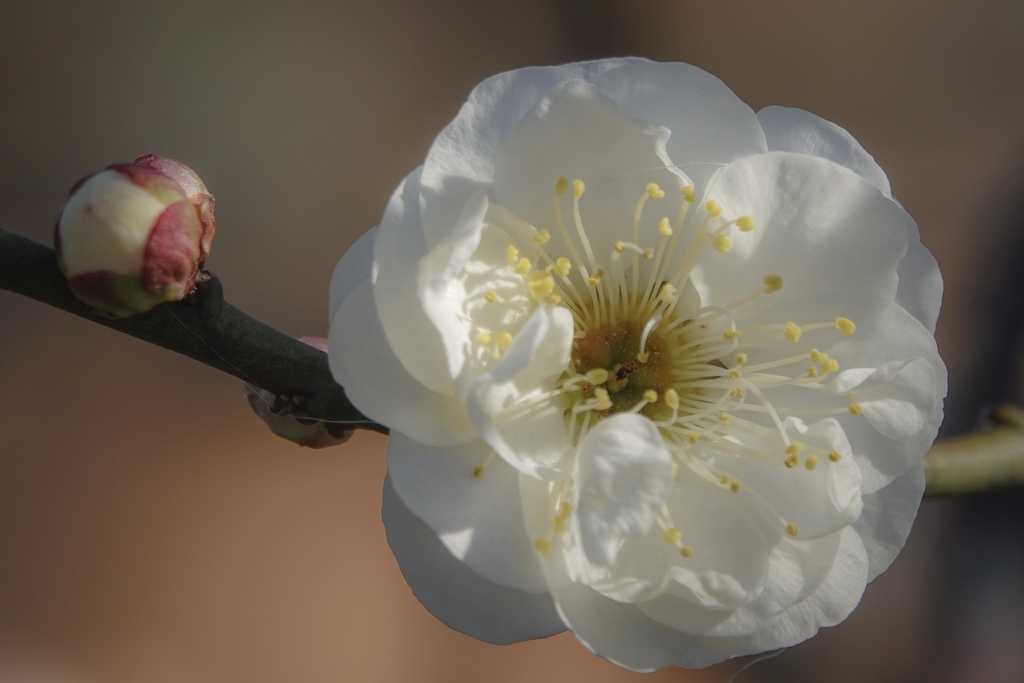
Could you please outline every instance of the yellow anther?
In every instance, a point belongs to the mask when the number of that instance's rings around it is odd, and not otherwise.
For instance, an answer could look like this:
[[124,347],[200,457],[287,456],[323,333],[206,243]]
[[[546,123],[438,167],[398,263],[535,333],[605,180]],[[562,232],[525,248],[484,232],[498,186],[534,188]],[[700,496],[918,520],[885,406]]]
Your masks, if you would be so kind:
[[532,265],[529,259],[525,258],[521,258],[516,265],[514,269],[517,274],[521,275],[525,275],[529,273],[532,269]]
[[572,181],[573,192],[575,200],[582,197],[586,189],[585,184],[582,180],[576,179]]
[[751,216],[747,215],[741,217],[736,220],[736,224],[739,229],[744,232],[748,232],[754,230],[757,225],[757,221]]
[[799,533],[799,529],[797,525],[792,523],[789,523],[786,528],[786,533],[791,536],[795,537]]
[[546,229],[542,229],[538,234],[533,237],[533,242],[539,246],[543,246],[547,244],[550,240],[551,236],[550,232]]
[[647,193],[650,197],[655,199],[659,199],[665,196],[664,192],[657,183],[652,182],[647,185],[645,189]]
[[608,390],[602,387],[598,387],[594,389],[594,396],[600,400],[609,400],[609,394]]
[[820,458],[814,454],[810,454],[807,458],[805,462],[805,466],[808,471],[812,471],[816,469],[816,468],[820,462]]
[[664,217],[659,220],[657,227],[660,235],[667,237],[672,235],[673,231],[668,217]]
[[554,279],[548,273],[541,271],[536,271],[531,273],[527,281],[527,286],[533,299],[539,303],[544,301],[553,293],[555,285]]
[[680,555],[685,558],[688,558],[692,556],[693,552],[692,548],[685,545],[680,548]]
[[796,456],[788,456],[784,461],[785,466],[788,468],[793,468],[799,461]]
[[741,331],[736,329],[731,329],[723,331],[723,338],[727,340],[733,340],[738,339],[741,335]]
[[626,243],[622,241],[616,241],[613,246],[615,251],[619,253],[623,253],[626,249]]
[[594,286],[600,285],[601,280],[605,274],[604,270],[599,268],[594,274],[594,275],[588,278],[588,283]]
[[814,366],[807,366],[806,371],[808,377],[813,378],[817,377],[819,374],[818,369]]
[[810,351],[810,358],[812,362],[817,363],[821,363],[824,356],[818,349],[815,348]]
[[741,387],[734,390],[736,392],[736,396],[741,397],[745,397],[747,393],[747,389],[742,387]]
[[722,411],[719,416],[719,421],[723,424],[728,424],[731,418],[728,412]]
[[828,372],[836,372],[839,370],[839,366],[838,362],[834,359],[828,359],[822,366],[823,371]]
[[681,540],[682,534],[680,530],[676,527],[672,527],[666,530],[665,530],[662,536],[662,540],[667,544],[674,545]]
[[512,336],[509,332],[505,331],[500,331],[495,336],[495,340],[498,346],[501,350],[505,350],[511,345],[512,341]]
[[609,373],[607,370],[600,368],[595,368],[587,371],[586,376],[588,382],[595,385],[603,384],[608,381]]
[[681,188],[681,190],[685,201],[691,203],[695,202],[695,194],[694,187],[689,186]]
[[836,451],[834,450],[829,453],[828,457],[831,462],[835,463],[841,460],[841,455]]
[[555,533],[562,533],[566,531],[567,527],[567,519],[560,517],[556,517],[554,520],[554,529]]
[[647,363],[650,356],[650,352],[638,352],[636,358],[641,363]]
[[784,335],[790,342],[798,342],[802,335],[802,329],[795,323],[789,320],[784,327]]
[[555,189],[556,195],[560,196],[565,194],[568,190],[569,185],[568,180],[564,177],[559,177],[556,182]]
[[842,317],[838,317],[835,322],[837,328],[840,333],[844,335],[850,335],[855,332],[856,328],[855,324],[850,319]]
[[498,301],[499,297],[497,293],[492,290],[487,290],[484,295],[485,300],[489,303],[494,303]]
[[790,456],[798,456],[804,451],[806,447],[801,443],[797,442],[793,442],[785,449],[785,453]]
[[691,430],[688,435],[688,441],[691,445],[695,445],[699,439],[699,434]]
[[713,239],[712,244],[713,248],[720,253],[727,253],[731,251],[733,244],[732,239],[726,235],[716,235]]
[[783,285],[783,277],[776,275],[769,275],[764,277],[763,282],[765,289],[763,290],[765,294],[771,294],[780,290]]
[[676,289],[671,283],[665,282],[660,287],[657,297],[660,303],[670,303],[675,299]]
[[555,294],[551,294],[547,300],[549,304],[556,305],[560,304],[562,300],[562,296]]
[[643,399],[649,403],[656,403],[658,399],[658,395],[656,391],[652,389],[647,389],[649,390],[644,391],[642,395]]
[[552,270],[557,276],[564,277],[568,276],[571,271],[572,265],[568,258],[564,257],[557,258],[557,260]]
[[745,365],[748,361],[748,357],[746,353],[738,353],[736,356],[736,363],[739,365]]
[[484,466],[477,466],[473,468],[473,478],[481,478],[483,475],[485,470]]
[[654,258],[655,252],[654,248],[649,247],[644,249],[643,256],[644,260],[650,260]]
[[720,481],[723,485],[727,485],[729,484],[731,480],[730,476],[726,474],[727,475],[723,475],[720,479]]
[[705,209],[709,215],[713,218],[717,218],[721,216],[723,212],[721,205],[715,200],[712,199],[707,201],[705,205]]
[[481,331],[476,334],[474,338],[477,342],[484,346],[490,346],[492,339],[491,335],[486,332]]
[[506,259],[509,264],[516,264],[518,261],[520,252],[518,248],[514,245],[509,245],[506,250]]
[[742,376],[741,371],[734,369],[729,373],[729,378],[733,380],[740,380]]
[[563,518],[567,518],[571,516],[574,510],[574,507],[572,503],[567,501],[563,501],[560,507],[560,511],[559,515]]
[[664,399],[666,404],[673,410],[677,410],[679,406],[679,397],[677,392],[674,388],[670,388],[665,392]]
[[849,411],[851,415],[856,416],[862,414],[863,410],[859,403],[854,402],[849,405]]
[[740,490],[741,486],[740,482],[736,481],[733,481],[730,485],[730,489],[733,493],[737,493]]
[[551,540],[544,538],[537,538],[534,543],[535,549],[541,553],[545,555],[549,553],[551,549]]

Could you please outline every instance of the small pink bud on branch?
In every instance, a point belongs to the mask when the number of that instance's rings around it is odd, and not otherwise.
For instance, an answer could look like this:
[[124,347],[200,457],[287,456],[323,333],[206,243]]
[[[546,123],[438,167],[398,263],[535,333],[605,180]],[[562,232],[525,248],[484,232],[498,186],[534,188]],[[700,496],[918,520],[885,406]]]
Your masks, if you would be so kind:
[[108,316],[123,317],[147,311],[162,302],[180,300],[192,293],[209,253],[215,231],[214,199],[200,178],[190,168],[179,162],[147,154],[128,164],[116,164],[80,180],[73,188],[57,223],[55,237],[59,265],[76,297]]

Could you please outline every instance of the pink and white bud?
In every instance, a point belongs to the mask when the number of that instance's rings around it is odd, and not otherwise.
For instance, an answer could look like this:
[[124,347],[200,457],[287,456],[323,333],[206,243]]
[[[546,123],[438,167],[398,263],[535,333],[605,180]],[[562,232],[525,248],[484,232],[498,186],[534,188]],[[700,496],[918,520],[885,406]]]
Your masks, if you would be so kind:
[[[313,448],[324,448],[344,443],[353,435],[354,429],[347,425],[326,422],[297,416],[292,413],[297,403],[288,397],[276,396],[270,392],[246,384],[246,395],[252,409],[274,434],[302,446]],[[327,352],[327,339],[318,337],[300,337],[301,341],[322,351]]]
[[74,186],[57,223],[55,239],[59,263],[75,296],[114,318],[147,311],[159,303],[180,300],[191,293],[210,250],[215,230],[214,199],[202,181],[190,168],[179,162],[147,154],[128,164],[116,164],[83,179]]

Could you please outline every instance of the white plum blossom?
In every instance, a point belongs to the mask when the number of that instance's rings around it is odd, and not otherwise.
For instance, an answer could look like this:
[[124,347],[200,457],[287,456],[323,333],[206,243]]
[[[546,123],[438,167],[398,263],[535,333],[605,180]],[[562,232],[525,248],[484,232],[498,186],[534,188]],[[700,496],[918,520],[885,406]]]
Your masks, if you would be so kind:
[[889,566],[909,534],[924,488],[921,461],[941,422],[947,375],[932,338],[942,292],[939,272],[908,213],[892,198],[886,175],[846,130],[803,111],[771,106],[755,114],[716,78],[690,65],[618,59],[502,73],[482,83],[391,198],[380,223],[341,259],[331,285],[330,365],[359,410],[390,428],[383,514],[390,544],[414,593],[431,612],[454,628],[489,642],[507,643],[571,630],[588,649],[626,668],[647,671],[671,665],[701,667],[737,656],[793,645],[844,619],[858,603],[866,584]]

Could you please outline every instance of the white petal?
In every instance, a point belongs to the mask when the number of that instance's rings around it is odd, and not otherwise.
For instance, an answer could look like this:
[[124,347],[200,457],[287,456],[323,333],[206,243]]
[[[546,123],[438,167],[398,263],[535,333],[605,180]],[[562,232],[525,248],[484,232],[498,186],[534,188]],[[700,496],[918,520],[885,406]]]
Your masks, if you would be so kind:
[[382,515],[389,544],[407,581],[418,599],[436,617],[454,629],[490,643],[505,644],[549,636],[563,631],[565,627],[555,610],[549,593],[534,594],[494,584],[472,571],[449,552],[430,528],[409,511],[385,479]]
[[591,581],[594,589],[619,601],[638,602],[660,594],[673,595],[700,607],[720,611],[733,609],[754,599],[764,587],[768,566],[769,541],[749,513],[736,503],[731,494],[711,489],[701,481],[695,486],[677,486],[666,503],[669,514],[682,533],[681,542],[692,549],[692,556],[683,557],[676,545],[664,542],[660,528],[643,538],[626,539],[607,579]]
[[[800,538],[808,540],[830,535],[855,521],[861,513],[860,470],[852,458],[850,445],[839,423],[833,419],[821,420],[809,426],[794,418],[787,418],[784,425],[791,439],[807,447],[804,457],[814,454],[821,463],[811,471],[801,464],[790,469],[784,465],[785,455],[781,453],[774,457],[757,457],[719,453],[710,457],[716,469],[730,476],[741,487],[735,494],[738,503],[756,515],[762,515],[768,524],[780,530],[790,523],[797,524]],[[844,456],[836,463],[829,461],[827,456],[832,450]]]
[[659,63],[637,60],[616,67],[594,77],[592,81],[601,91],[617,103],[621,112],[627,116],[672,130],[667,149],[669,157],[696,181],[706,180],[689,164],[698,163],[723,164],[745,156],[768,151],[765,136],[754,112],[719,79],[697,67],[682,63]]
[[[887,176],[874,160],[845,129],[803,110],[773,106],[761,110],[757,115],[764,129],[770,151],[790,151],[821,157],[847,167],[877,187],[888,197],[892,196]],[[910,244],[907,254],[898,267],[899,285],[895,301],[921,321],[929,331],[934,332],[942,294],[942,281],[935,259],[921,243],[917,226],[913,223],[910,233]]]
[[[583,645],[593,652],[618,665],[637,671],[650,671],[674,664],[693,667],[706,666],[728,658],[731,654],[712,655],[699,651],[691,651],[690,644],[695,638],[662,625],[647,617],[634,605],[613,600],[572,579],[566,564],[567,555],[561,551],[561,536],[556,536],[552,550],[542,557],[542,566],[559,614]],[[523,494],[523,502],[532,535],[543,536],[550,530],[550,484],[524,476],[520,481]]]
[[[518,472],[499,458],[490,458],[492,451],[483,441],[476,441],[456,447],[432,448],[411,440],[401,434],[392,434],[387,451],[388,475],[395,489],[407,507],[433,530],[452,554],[481,576],[497,584],[535,593],[546,591],[532,541],[527,537],[521,510]],[[474,476],[474,468],[483,466],[482,476]]]
[[457,221],[453,224],[451,236],[435,248],[420,262],[418,290],[427,316],[434,324],[445,348],[449,377],[456,378],[461,374],[469,352],[472,324],[465,314],[467,293],[465,286],[466,267],[480,243],[483,219],[487,209],[486,196],[481,192],[473,195]]
[[571,81],[557,88],[528,113],[504,141],[495,158],[494,181],[495,200],[538,228],[547,227],[553,236],[551,252],[567,253],[560,231],[556,229],[555,202],[560,201],[574,248],[583,256],[587,253],[573,224],[571,194],[556,198],[555,187],[559,177],[584,181],[586,190],[579,203],[582,222],[597,261],[605,264],[617,239],[631,239],[635,207],[651,182],[659,183],[668,195],[661,202],[671,202],[670,208],[652,208],[645,229],[656,236],[656,221],[670,210],[673,217],[681,199],[678,188],[690,182],[684,176],[669,169],[671,163],[665,151],[669,131],[624,117],[613,102],[592,87],[580,81]]
[[[742,159],[727,166],[712,178],[706,195],[722,204],[727,218],[751,215],[758,223],[753,232],[730,231],[733,247],[727,255],[707,250],[692,275],[704,305],[723,305],[762,288],[765,275],[782,275],[786,297],[821,292],[859,292],[892,300],[897,287],[896,267],[907,251],[908,225],[905,212],[876,188],[852,172],[827,160],[791,153],[776,152]],[[755,310],[763,304],[756,302],[748,310]]]
[[340,305],[329,330],[329,361],[333,376],[345,389],[347,395],[356,407],[370,418],[423,443],[439,446],[458,444],[476,438],[476,433],[468,418],[465,406],[454,394],[442,394],[432,391],[413,378],[393,353],[382,328],[373,299],[372,284],[364,280]]
[[351,245],[338,262],[333,272],[329,287],[329,315],[328,320],[332,321],[343,300],[348,296],[355,287],[365,280],[371,279],[373,267],[373,246],[377,231],[377,226],[362,235],[356,242]]
[[587,434],[579,446],[578,484],[579,488],[578,506],[579,524],[583,550],[593,564],[608,565],[614,563],[621,545],[628,536],[640,536],[648,533],[672,486],[672,459],[657,427],[651,420],[636,414],[620,413],[605,420]]
[[943,281],[935,258],[928,249],[921,244],[917,227],[914,223],[911,232],[911,240],[907,254],[898,266],[897,273],[899,280],[895,301],[917,319],[930,333],[934,333],[943,293]]
[[864,509],[860,519],[852,526],[860,535],[869,559],[869,582],[887,569],[904,545],[917,514],[925,488],[924,469],[916,467],[895,479],[885,487],[863,497]]
[[850,169],[882,191],[887,197],[891,198],[891,189],[886,175],[873,158],[846,129],[804,110],[778,106],[770,106],[758,111],[757,116],[764,131],[769,151],[784,151],[806,154],[827,159]]
[[571,313],[567,309],[544,306],[535,311],[508,348],[503,359],[472,385],[467,396],[467,407],[474,426],[493,449],[510,464],[521,472],[536,477],[551,477],[557,472],[572,449],[563,418],[565,406],[551,399],[531,400],[554,388],[554,380],[565,371],[569,362],[574,325]]
[[840,373],[834,384],[836,391],[854,398],[868,420],[881,434],[893,439],[904,439],[915,436],[931,427],[930,418],[942,401],[936,390],[937,379],[931,363],[921,357],[904,361],[891,361],[874,370],[854,369]]
[[[429,389],[440,392],[449,391],[452,381],[446,360],[447,355],[440,336],[428,317],[417,294],[419,288],[418,275],[420,262],[428,252],[420,221],[419,169],[410,174],[392,195],[380,224],[374,246],[374,297],[389,345],[409,373]],[[457,207],[461,213],[464,203]]]
[[791,387],[769,390],[764,393],[775,406],[799,416],[801,411],[834,408],[840,413],[836,416],[849,440],[862,474],[861,493],[870,493],[888,484],[895,477],[919,465],[921,457],[933,442],[942,418],[942,400],[946,392],[946,370],[938,355],[934,339],[921,323],[900,307],[884,299],[853,294],[836,293],[826,296],[811,296],[781,300],[748,321],[752,325],[793,320],[800,322],[828,321],[841,316],[851,318],[856,324],[856,331],[847,337],[831,329],[814,331],[803,335],[799,344],[783,341],[753,347],[748,354],[750,365],[788,356],[816,348],[838,361],[841,371],[860,368],[861,376],[887,363],[923,357],[936,375],[930,385],[932,395],[924,401],[933,406],[926,428],[910,438],[893,439],[879,433],[864,415],[854,417],[848,413],[849,399],[825,387],[817,389]]
[[727,652],[734,656],[757,653],[795,645],[813,636],[820,628],[834,625],[844,620],[860,602],[867,581],[868,563],[865,550],[857,533],[848,527],[840,534],[841,543],[825,579],[811,595],[795,604],[777,617],[771,625],[748,636],[724,637],[707,636],[699,638],[694,642],[698,647]]

